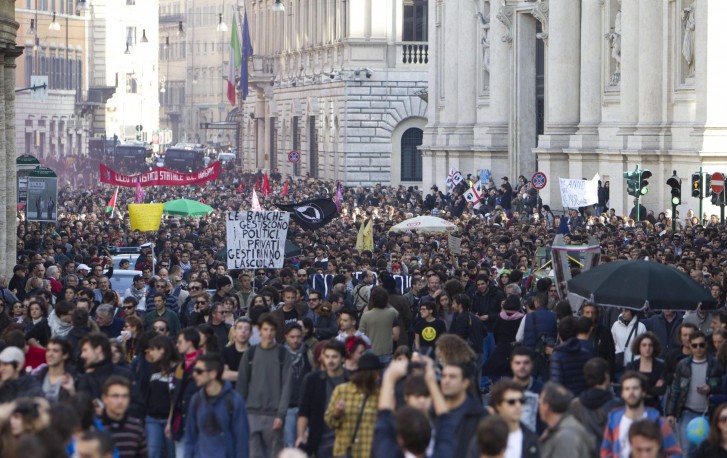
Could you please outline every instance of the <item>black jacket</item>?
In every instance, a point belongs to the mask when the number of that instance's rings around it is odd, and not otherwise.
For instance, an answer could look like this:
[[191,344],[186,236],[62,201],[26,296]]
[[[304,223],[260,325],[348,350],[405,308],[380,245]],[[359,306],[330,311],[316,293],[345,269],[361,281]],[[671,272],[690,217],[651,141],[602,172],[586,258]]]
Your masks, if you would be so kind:
[[[303,447],[306,452],[310,454],[314,453],[318,448],[324,429],[325,424],[324,419],[325,411],[327,407],[326,390],[328,379],[327,375],[325,371],[316,371],[306,374],[303,380],[298,409],[299,407],[298,415],[308,419],[308,441]],[[347,375],[344,371],[344,379],[347,380]]]
[[465,402],[460,408],[465,410],[458,424],[454,424],[455,432],[454,436],[455,444],[455,450],[452,458],[466,458],[470,456],[469,453],[471,443],[474,439],[476,443],[476,432],[479,421],[487,414],[480,402],[471,395],[467,395]]
[[575,336],[555,347],[550,359],[550,376],[549,381],[561,384],[568,389],[575,395],[578,395],[586,389],[586,384],[583,369],[584,365],[591,357],[590,353],[582,347],[579,341]]
[[0,403],[10,402],[25,397],[44,397],[44,393],[41,385],[36,379],[31,376],[21,372],[18,378],[10,380],[0,384]]
[[78,391],[85,391],[89,393],[93,399],[100,399],[103,391],[103,387],[106,381],[110,376],[115,375],[121,376],[131,380],[131,372],[126,368],[115,365],[108,359],[93,365],[93,372],[88,372],[81,377],[78,384]]
[[488,332],[485,326],[477,316],[470,312],[465,311],[454,316],[452,323],[450,333],[457,335],[467,342],[476,354],[481,355],[484,349],[484,337],[487,337]]
[[476,315],[488,315],[488,318],[486,322],[488,329],[493,329],[495,321],[501,310],[501,305],[505,298],[505,293],[501,289],[494,285],[490,284],[487,291],[484,295],[480,294],[476,289],[473,295],[472,293],[470,311]]

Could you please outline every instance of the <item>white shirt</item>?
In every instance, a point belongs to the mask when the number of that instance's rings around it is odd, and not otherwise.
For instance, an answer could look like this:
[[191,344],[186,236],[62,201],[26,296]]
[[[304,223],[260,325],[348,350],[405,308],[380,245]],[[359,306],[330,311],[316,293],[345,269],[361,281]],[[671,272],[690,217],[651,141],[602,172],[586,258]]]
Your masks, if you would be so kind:
[[517,431],[509,433],[508,438],[507,447],[503,458],[521,458],[522,454],[523,434],[522,429],[518,429]]
[[[633,422],[634,421],[624,414],[621,419],[619,426],[619,439],[618,437],[621,452],[619,456],[621,458],[630,458],[630,445],[628,437],[629,430]],[[645,411],[641,419],[648,417]]]

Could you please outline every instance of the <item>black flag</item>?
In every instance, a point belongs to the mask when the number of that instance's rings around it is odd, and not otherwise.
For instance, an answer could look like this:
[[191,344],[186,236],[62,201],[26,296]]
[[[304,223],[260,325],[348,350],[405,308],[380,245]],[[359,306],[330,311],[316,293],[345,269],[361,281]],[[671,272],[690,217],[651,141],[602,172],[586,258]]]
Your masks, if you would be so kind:
[[328,198],[320,198],[287,205],[280,204],[276,204],[277,207],[284,211],[290,212],[292,217],[295,222],[305,229],[310,230],[314,230],[322,227],[328,223],[337,216],[338,211],[336,206],[332,199]]

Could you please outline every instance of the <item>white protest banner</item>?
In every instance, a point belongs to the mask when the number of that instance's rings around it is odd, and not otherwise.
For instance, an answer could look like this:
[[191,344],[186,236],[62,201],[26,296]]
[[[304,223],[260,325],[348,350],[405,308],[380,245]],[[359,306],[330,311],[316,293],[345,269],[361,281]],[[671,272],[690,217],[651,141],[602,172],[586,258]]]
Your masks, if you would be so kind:
[[575,208],[588,206],[598,203],[598,181],[600,178],[598,174],[591,180],[585,180],[569,179],[559,178],[560,185],[562,204],[564,208]]
[[454,254],[461,254],[461,237],[449,236],[448,240],[449,250]]
[[290,216],[289,212],[263,211],[251,211],[227,212],[226,218],[227,240],[227,265],[229,269],[282,268],[284,260],[285,246]]

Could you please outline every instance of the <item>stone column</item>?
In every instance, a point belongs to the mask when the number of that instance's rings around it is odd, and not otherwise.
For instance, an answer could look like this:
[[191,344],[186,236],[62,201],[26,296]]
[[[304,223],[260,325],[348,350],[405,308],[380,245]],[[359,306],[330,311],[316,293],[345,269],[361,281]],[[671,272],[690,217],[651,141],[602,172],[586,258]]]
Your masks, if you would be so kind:
[[[548,30],[552,31],[547,37],[546,98],[546,104],[547,110],[545,131],[546,135],[571,134],[575,132],[580,116],[580,108],[581,24],[581,0],[554,0],[549,3],[550,9]],[[595,59],[595,56],[588,56],[589,59]],[[587,2],[596,0],[584,0]]]
[[603,9],[599,0],[583,0],[581,16],[580,103],[580,121],[578,133],[580,137],[581,148],[587,143],[592,147],[596,146],[598,133],[597,128],[601,120],[601,92],[602,88],[601,73],[601,52],[603,36],[601,32],[601,17]]
[[663,64],[663,46],[667,39],[663,35],[663,19],[665,3],[661,0],[638,0],[639,14],[638,44],[639,56],[638,79],[638,133],[641,138],[641,148],[647,147],[652,148],[658,147],[658,138],[662,117],[663,83],[663,75],[665,70]]
[[620,82],[621,94],[621,126],[619,130],[619,135],[625,135],[623,147],[627,147],[626,140],[634,131],[638,120],[639,80],[639,30],[640,26],[639,15],[639,0],[623,0],[621,17],[622,25],[621,48],[621,77]]
[[[511,13],[507,8],[501,8],[495,3],[491,1],[490,18],[490,29],[489,34],[490,50],[489,107],[487,119],[483,119],[478,124],[486,126],[486,137],[482,138],[487,144],[495,148],[502,148],[503,152],[507,150],[508,121],[510,110],[510,81],[512,46],[511,30],[496,16]],[[504,20],[508,19],[503,15]]]
[[[8,84],[6,77],[9,71],[5,70],[0,73],[0,88],[3,88],[4,96],[0,98],[0,151],[5,156],[5,160],[0,160],[0,209],[5,209],[0,214],[0,225],[4,225],[0,230],[0,252],[4,255],[4,260],[1,265],[9,279],[12,275],[12,267],[7,271],[8,257],[15,261],[15,246],[8,252],[7,233],[15,231],[16,224],[15,219],[16,211],[11,211],[11,207],[16,210],[16,202],[9,202],[8,195],[10,187],[15,188],[16,184],[14,180],[10,182],[10,175],[15,176],[15,156],[10,157],[8,149],[9,144],[14,146],[14,139],[15,125],[7,125],[7,95],[9,91],[14,93],[13,77]],[[0,50],[2,62],[5,63],[8,43],[0,43]],[[5,26],[0,26],[4,32]],[[10,121],[15,121],[13,116]]]
[[12,45],[11,49],[6,50],[4,64],[5,98],[5,136],[6,148],[5,152],[6,182],[6,210],[5,253],[4,272],[8,277],[12,276],[14,266],[16,262],[16,256],[17,242],[16,222],[17,208],[16,166],[15,129],[15,76],[16,66],[15,61],[22,53],[22,48]]

